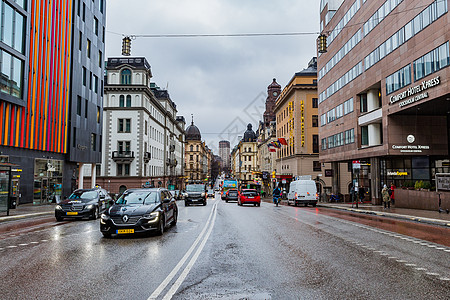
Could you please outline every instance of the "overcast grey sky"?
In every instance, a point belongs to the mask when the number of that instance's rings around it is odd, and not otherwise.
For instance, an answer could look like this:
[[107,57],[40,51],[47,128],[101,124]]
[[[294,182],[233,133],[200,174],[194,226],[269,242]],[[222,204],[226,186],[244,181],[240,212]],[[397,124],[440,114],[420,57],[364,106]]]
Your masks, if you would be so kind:
[[[316,35],[297,36],[228,37],[170,38],[149,38],[139,37],[132,41],[131,52],[132,56],[145,56],[151,66],[153,75],[152,81],[164,89],[167,85],[172,100],[176,103],[179,115],[183,115],[189,125],[194,113],[194,121],[201,131],[202,137],[217,155],[218,140],[229,139],[233,147],[237,142],[237,132],[241,136],[250,122],[256,131],[257,122],[262,119],[267,88],[275,77],[283,89],[295,73],[307,67],[309,60],[316,55]],[[113,0],[107,2],[106,47],[106,57],[117,57],[121,55],[122,34],[128,35],[151,34],[215,34],[319,32],[319,0],[280,0],[276,1],[258,0],[131,0],[125,1]]]

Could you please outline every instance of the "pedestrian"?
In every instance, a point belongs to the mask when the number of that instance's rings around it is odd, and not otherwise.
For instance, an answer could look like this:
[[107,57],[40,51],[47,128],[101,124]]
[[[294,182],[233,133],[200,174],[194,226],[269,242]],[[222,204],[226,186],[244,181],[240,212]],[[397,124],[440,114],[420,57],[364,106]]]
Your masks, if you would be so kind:
[[392,182],[389,189],[389,193],[391,200],[391,201],[394,206],[395,202],[395,195],[394,191],[396,187]]
[[390,208],[390,200],[389,191],[386,184],[383,187],[382,192],[381,192],[384,205],[384,208]]
[[359,189],[358,194],[359,192],[359,199],[361,203],[362,203],[365,197],[365,190],[363,186],[362,185]]

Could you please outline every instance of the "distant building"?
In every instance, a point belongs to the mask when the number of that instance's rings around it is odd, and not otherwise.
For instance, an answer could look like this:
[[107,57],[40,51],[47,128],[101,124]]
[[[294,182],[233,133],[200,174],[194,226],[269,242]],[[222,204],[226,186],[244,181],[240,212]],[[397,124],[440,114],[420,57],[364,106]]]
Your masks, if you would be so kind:
[[194,125],[194,121],[192,117],[192,122],[186,129],[185,163],[185,182],[187,183],[191,182],[202,183],[207,183],[209,177],[211,165],[211,160],[212,156],[204,141],[201,140],[201,135],[200,131],[196,125]]
[[251,182],[255,179],[257,170],[257,138],[256,134],[253,130],[251,124],[248,124],[247,129],[245,132],[243,137],[236,146],[231,153],[232,169],[233,176],[240,181],[240,184],[244,184],[248,182]]
[[219,142],[219,156],[221,157],[223,164],[222,163],[222,168],[225,170],[229,170],[230,168],[230,142],[225,140],[223,140]]

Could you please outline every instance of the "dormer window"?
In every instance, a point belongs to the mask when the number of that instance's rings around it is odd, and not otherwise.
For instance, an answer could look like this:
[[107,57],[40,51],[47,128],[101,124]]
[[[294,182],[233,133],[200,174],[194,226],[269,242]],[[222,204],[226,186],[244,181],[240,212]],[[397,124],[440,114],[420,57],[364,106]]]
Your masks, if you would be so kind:
[[131,70],[127,69],[123,69],[121,72],[121,84],[127,85],[131,84]]

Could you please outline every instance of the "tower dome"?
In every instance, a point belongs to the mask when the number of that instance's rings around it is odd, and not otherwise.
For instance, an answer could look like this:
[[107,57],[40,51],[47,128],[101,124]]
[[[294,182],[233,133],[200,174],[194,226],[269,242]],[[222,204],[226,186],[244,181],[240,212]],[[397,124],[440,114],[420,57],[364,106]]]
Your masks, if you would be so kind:
[[195,141],[201,141],[201,136],[200,131],[197,126],[194,125],[194,122],[192,117],[192,120],[191,125],[190,125],[186,128],[185,137],[186,141],[190,141],[188,140]]
[[247,129],[244,134],[243,141],[244,142],[256,142],[257,137],[256,136],[255,132],[252,129],[252,125],[250,124],[248,124]]

